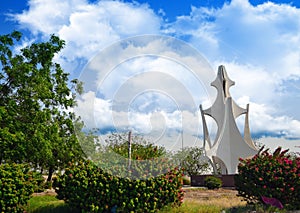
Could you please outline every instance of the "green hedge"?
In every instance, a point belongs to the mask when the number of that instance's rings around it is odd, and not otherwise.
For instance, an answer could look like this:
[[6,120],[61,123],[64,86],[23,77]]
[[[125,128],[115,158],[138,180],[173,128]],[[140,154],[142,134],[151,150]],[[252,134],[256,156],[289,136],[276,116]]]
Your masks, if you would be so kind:
[[213,176],[209,176],[205,178],[204,181],[204,186],[205,186],[209,189],[218,189],[222,187],[222,180],[220,178]]
[[71,206],[84,212],[110,212],[114,210],[117,212],[153,212],[167,205],[180,205],[183,198],[182,181],[182,172],[176,168],[162,175],[143,180],[118,177],[105,172],[90,161],[85,161],[78,163],[72,163],[65,171],[63,175],[58,175],[53,184],[54,187],[57,193],[57,198],[62,199]]
[[255,203],[260,202],[264,204],[263,197],[271,198],[275,198],[281,202],[285,209],[295,209],[300,210],[300,157],[291,157],[287,152],[288,150],[282,151],[280,147],[275,150],[274,154],[268,152],[270,151],[261,149],[257,155],[250,159],[240,159],[240,163],[238,166],[238,174],[235,178],[235,184],[240,197],[241,196],[249,203]]
[[24,212],[24,208],[34,191],[37,185],[37,173],[30,171],[29,165],[21,164],[2,164],[0,167],[0,212],[8,212],[12,213],[19,212]]

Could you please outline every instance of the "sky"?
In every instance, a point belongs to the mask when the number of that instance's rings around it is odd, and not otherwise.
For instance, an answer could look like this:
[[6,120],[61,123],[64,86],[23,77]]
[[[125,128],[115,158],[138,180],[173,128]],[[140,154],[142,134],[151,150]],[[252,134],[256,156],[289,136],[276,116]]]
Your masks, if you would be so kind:
[[[84,94],[78,97],[78,106],[75,110],[89,128],[96,127],[103,136],[112,131],[127,131],[132,130],[134,134],[140,134],[151,138],[157,143],[173,150],[178,149],[182,146],[202,146],[202,127],[199,104],[206,108],[211,106],[216,96],[216,91],[209,84],[215,79],[219,64],[225,65],[229,77],[236,83],[230,90],[232,98],[243,108],[250,104],[249,118],[252,137],[259,142],[273,149],[280,146],[299,153],[300,137],[300,35],[300,1],[228,0],[176,0],[168,1],[148,0],[131,1],[45,0],[2,0],[0,4],[0,34],[7,34],[17,29],[24,34],[23,46],[39,41],[46,41],[52,33],[66,41],[66,47],[54,58],[70,74],[70,78],[78,78],[84,82]],[[216,126],[212,120],[207,118],[212,137],[216,131]],[[244,117],[236,119],[238,126],[242,130]]]

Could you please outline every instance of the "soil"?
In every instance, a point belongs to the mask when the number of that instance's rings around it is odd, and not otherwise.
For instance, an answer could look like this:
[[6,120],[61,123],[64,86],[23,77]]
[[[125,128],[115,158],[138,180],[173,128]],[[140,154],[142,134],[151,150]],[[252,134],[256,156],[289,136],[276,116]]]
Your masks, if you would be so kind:
[[237,192],[236,190],[232,189],[221,188],[219,189],[213,190],[209,190],[197,187],[183,187],[185,193],[184,198],[185,199],[189,199],[206,200],[211,198],[230,197],[236,198]]
[[52,196],[56,195],[56,193],[54,189],[47,189],[46,191],[38,193],[34,193],[33,196],[39,196],[50,195],[54,195]]

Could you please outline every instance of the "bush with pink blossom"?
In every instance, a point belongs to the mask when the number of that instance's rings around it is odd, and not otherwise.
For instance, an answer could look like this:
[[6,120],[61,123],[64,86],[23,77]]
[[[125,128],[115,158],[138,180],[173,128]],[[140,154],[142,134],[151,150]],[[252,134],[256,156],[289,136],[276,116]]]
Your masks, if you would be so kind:
[[281,147],[277,148],[272,154],[269,150],[262,147],[258,153],[253,157],[249,159],[240,159],[240,162],[238,166],[238,174],[235,178],[236,187],[238,191],[238,195],[244,198],[247,202],[251,204],[259,202],[265,205],[264,198],[273,198],[279,201],[285,209],[300,209],[300,157],[290,155],[287,150],[282,150]]

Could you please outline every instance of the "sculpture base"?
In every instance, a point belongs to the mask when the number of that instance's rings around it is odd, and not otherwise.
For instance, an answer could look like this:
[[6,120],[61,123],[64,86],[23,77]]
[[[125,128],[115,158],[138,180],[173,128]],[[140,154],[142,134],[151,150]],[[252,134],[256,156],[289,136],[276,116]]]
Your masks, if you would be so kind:
[[[231,174],[233,175],[220,175],[216,176],[219,177],[222,181],[222,187],[235,187],[235,183],[234,180],[235,174]],[[191,178],[191,186],[199,186],[204,187],[204,181],[206,177],[212,176],[214,175],[192,175]]]

